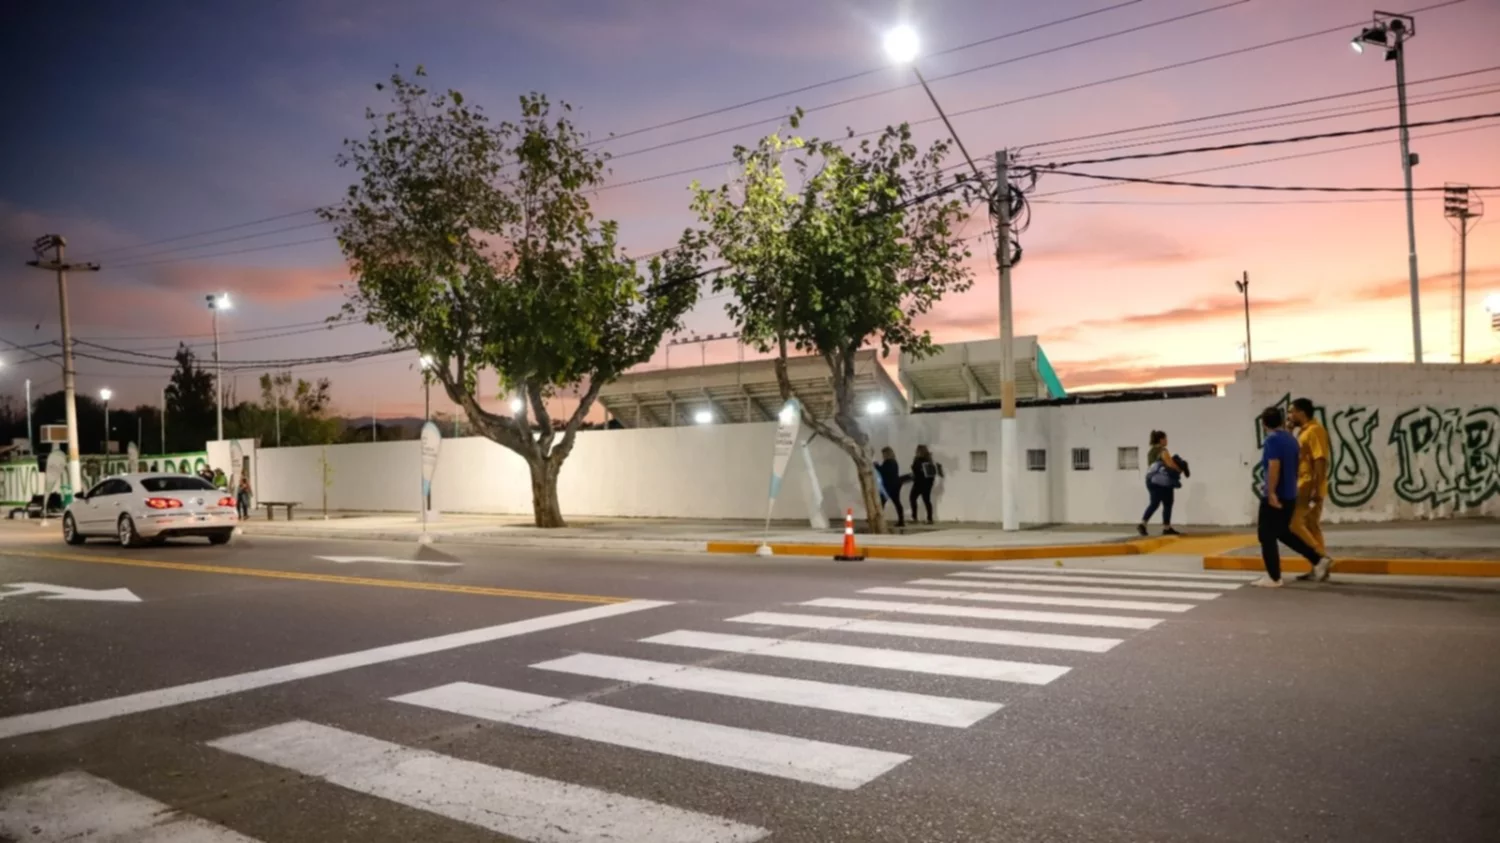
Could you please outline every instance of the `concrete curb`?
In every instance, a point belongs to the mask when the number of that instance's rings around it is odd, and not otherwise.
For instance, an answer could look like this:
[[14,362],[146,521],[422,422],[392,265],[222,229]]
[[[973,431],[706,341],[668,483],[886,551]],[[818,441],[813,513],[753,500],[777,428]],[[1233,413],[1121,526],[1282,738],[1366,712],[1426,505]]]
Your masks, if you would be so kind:
[[[433,544],[458,544],[547,549],[616,551],[621,552],[659,552],[704,553],[709,542],[701,540],[680,540],[561,537],[553,538],[503,537],[477,535],[449,535],[434,532],[426,534]],[[419,533],[368,531],[354,532],[335,530],[270,530],[251,528],[243,537],[252,539],[258,537],[327,540],[378,541],[417,543],[423,534]]]
[[[1174,539],[1157,537],[1109,543],[966,548],[944,547],[898,546],[866,544],[859,549],[867,559],[885,559],[903,561],[974,562],[1138,555],[1147,554],[1171,543]],[[842,553],[841,545],[801,543],[770,543],[774,556],[835,557]],[[753,542],[727,542],[709,541],[707,545],[707,553],[753,555],[761,545]]]
[[[1444,577],[1500,577],[1500,560],[1405,559],[1383,558],[1346,558],[1334,560],[1333,573]],[[1205,556],[1202,567],[1207,570],[1262,571],[1264,565],[1259,557],[1243,556]],[[1310,570],[1310,566],[1304,559],[1283,561],[1284,572],[1301,573]]]

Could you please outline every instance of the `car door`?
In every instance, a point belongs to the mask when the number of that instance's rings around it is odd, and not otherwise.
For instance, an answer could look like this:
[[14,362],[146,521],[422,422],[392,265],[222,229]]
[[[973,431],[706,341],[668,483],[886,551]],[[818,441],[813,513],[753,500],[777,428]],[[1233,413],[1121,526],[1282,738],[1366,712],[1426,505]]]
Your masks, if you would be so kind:
[[97,500],[92,492],[88,502],[91,506],[91,524],[89,531],[93,533],[113,535],[120,512],[127,505],[131,488],[127,482],[116,477],[102,482],[99,487],[100,493]]
[[108,500],[108,488],[111,481],[107,479],[98,483],[88,491],[85,497],[75,499],[71,507],[77,529],[81,534],[96,534],[99,530],[100,515],[99,514],[99,504]]

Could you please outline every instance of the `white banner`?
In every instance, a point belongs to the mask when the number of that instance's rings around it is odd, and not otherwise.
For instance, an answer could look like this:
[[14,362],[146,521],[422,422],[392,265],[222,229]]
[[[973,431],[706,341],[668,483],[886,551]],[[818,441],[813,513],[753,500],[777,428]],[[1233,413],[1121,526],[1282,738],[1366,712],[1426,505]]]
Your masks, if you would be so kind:
[[771,481],[770,480],[768,512],[777,497],[792,454],[797,444],[802,417],[800,403],[796,398],[791,398],[785,404],[778,415]]
[[442,439],[440,431],[435,422],[427,421],[422,428],[420,436],[422,480],[422,505],[424,514],[431,510],[431,484],[438,462]]

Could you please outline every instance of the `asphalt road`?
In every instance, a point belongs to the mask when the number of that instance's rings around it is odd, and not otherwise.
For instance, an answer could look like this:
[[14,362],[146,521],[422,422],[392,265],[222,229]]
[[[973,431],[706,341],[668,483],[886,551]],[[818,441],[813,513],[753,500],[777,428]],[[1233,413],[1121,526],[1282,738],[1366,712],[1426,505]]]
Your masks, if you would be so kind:
[[0,840],[130,839],[216,841],[877,841],[1494,841],[1500,800],[1500,588],[1477,583],[1391,584],[1370,580],[1270,591],[1236,587],[1245,577],[1088,573],[1117,563],[1076,559],[1063,568],[636,555],[259,538],[215,548],[197,542],[127,551],[103,542],[73,549],[31,525],[0,524]]

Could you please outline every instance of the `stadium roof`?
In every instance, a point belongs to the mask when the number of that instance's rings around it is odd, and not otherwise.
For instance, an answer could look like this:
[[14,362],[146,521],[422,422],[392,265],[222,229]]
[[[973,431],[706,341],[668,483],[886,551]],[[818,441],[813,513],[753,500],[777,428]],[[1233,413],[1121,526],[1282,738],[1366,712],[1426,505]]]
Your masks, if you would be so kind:
[[[999,339],[946,344],[934,355],[918,360],[902,353],[899,365],[899,374],[913,410],[1000,403],[1000,385],[1001,347]],[[1017,398],[1023,400],[1066,398],[1067,394],[1034,335],[1014,339]]]

